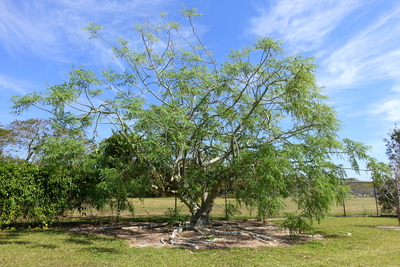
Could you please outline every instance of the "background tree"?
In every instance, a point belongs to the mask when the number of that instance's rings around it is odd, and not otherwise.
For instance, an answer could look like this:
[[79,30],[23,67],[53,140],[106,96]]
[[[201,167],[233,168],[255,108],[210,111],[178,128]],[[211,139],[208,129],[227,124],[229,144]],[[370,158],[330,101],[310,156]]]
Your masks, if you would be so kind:
[[400,225],[400,160],[400,129],[395,126],[395,128],[390,130],[388,134],[389,138],[385,138],[384,141],[386,144],[386,154],[389,160],[389,165],[392,171],[392,175],[384,179],[380,180],[379,187],[379,196],[378,200],[381,207],[382,211],[387,212],[395,211]]
[[1,137],[0,145],[5,154],[11,157],[18,158],[28,161],[33,162],[37,161],[37,155],[35,152],[47,137],[54,134],[56,130],[52,127],[53,123],[50,119],[36,118],[33,118],[25,120],[15,120],[5,127],[3,131],[7,131],[5,135],[5,132]]
[[[147,187],[167,195],[176,196],[189,207],[192,214],[191,224],[208,224],[215,199],[222,186],[227,183],[236,188],[234,194],[243,204],[257,208],[259,217],[266,218],[278,212],[283,206],[282,198],[291,197],[298,205],[299,210],[286,225],[307,225],[314,220],[320,221],[335,202],[341,199],[344,190],[339,179],[345,177],[345,168],[332,160],[338,157],[349,160],[352,169],[359,170],[357,159],[368,160],[371,167],[382,166],[366,154],[368,148],[361,144],[347,139],[341,140],[337,134],[340,127],[334,109],[326,104],[326,97],[316,82],[314,73],[316,68],[312,58],[304,58],[300,55],[286,55],[280,43],[269,38],[257,39],[253,45],[237,51],[231,51],[226,62],[218,64],[199,38],[193,25],[193,20],[201,15],[194,9],[183,10],[183,15],[187,18],[189,31],[179,23],[166,21],[161,25],[153,25],[147,22],[136,27],[138,37],[142,42],[142,50],[132,50],[128,39],[121,38],[115,43],[106,40],[101,34],[101,26],[91,23],[85,28],[92,38],[98,38],[110,45],[117,59],[125,62],[126,70],[119,72],[106,68],[101,72],[102,77],[84,68],[73,69],[69,76],[69,81],[61,85],[51,86],[42,94],[36,93],[13,98],[15,111],[19,113],[33,106],[46,109],[54,115],[57,122],[73,129],[97,125],[105,121],[113,125],[117,135],[123,136],[126,149],[118,156],[130,161],[131,166],[145,171]],[[125,172],[124,168],[115,168],[115,172]],[[139,176],[130,176],[133,181]],[[103,178],[109,175],[103,172]]]
[[388,179],[381,184],[379,185],[378,196],[378,204],[381,210],[381,212],[385,213],[389,213],[396,212],[396,198],[397,198],[395,182],[393,179]]
[[355,196],[372,196],[374,193],[374,183],[372,182],[368,182],[362,181],[358,179],[354,178],[349,178],[344,180],[344,184],[348,185],[351,191],[351,194]]
[[3,125],[0,125],[0,159],[4,159],[6,158],[6,154],[5,147],[10,144],[10,140],[11,131],[6,129],[5,129]]

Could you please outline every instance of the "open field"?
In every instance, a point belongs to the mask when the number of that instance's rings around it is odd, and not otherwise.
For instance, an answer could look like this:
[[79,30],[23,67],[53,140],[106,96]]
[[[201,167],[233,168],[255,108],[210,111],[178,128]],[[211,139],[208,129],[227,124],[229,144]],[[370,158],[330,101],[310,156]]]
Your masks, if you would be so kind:
[[320,225],[315,226],[319,234],[325,235],[324,239],[311,241],[287,247],[240,248],[217,250],[191,250],[179,248],[146,248],[129,247],[126,241],[120,239],[100,237],[94,235],[74,234],[58,228],[43,230],[6,230],[0,231],[0,266],[135,266],[189,266],[242,266],[399,266],[398,243],[400,239],[400,231],[380,229],[376,226],[396,226],[397,219],[392,218],[370,217],[349,217],[345,218],[328,218]]
[[[135,208],[135,217],[163,216],[168,209],[173,209],[175,205],[175,198],[148,198],[141,201],[138,199],[132,199],[131,201]],[[375,198],[371,197],[353,197],[345,201],[346,215],[350,216],[353,215],[376,215],[377,213],[376,209]],[[225,198],[217,198],[216,203],[211,214],[215,218],[223,218],[225,215],[224,211],[225,205]],[[104,217],[116,215],[116,211],[106,209],[100,212],[95,210],[85,210],[86,216],[83,217],[97,217],[100,216]],[[236,218],[247,218],[256,216],[256,211],[251,212],[245,207],[239,207],[241,214],[238,214]],[[331,215],[334,216],[344,216],[344,210],[343,206],[336,206],[338,207],[333,207]],[[296,205],[289,200],[285,200],[286,208],[281,214],[288,211],[296,211]],[[177,206],[185,213],[189,215],[189,212],[186,206],[182,203],[178,201]],[[121,216],[133,216],[128,212],[121,212]],[[70,216],[77,217],[82,217],[79,213],[76,212]],[[234,204],[236,203],[234,199],[227,199],[230,203]]]

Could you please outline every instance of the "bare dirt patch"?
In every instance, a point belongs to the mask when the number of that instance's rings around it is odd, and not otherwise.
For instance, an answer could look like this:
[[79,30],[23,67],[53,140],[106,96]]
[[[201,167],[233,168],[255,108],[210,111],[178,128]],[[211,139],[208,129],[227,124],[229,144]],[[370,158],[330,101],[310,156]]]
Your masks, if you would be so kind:
[[299,236],[295,241],[290,237],[289,233],[280,229],[278,225],[270,222],[264,223],[254,220],[241,220],[239,221],[220,221],[212,226],[204,228],[199,227],[191,230],[185,230],[175,236],[173,242],[170,242],[171,233],[178,228],[177,227],[153,223],[144,223],[133,225],[111,225],[100,227],[92,227],[84,226],[72,229],[71,231],[125,239],[131,247],[153,247],[157,248],[179,246],[195,249],[218,249],[238,247],[251,247],[253,248],[263,246],[287,246],[295,244],[296,242],[307,241],[315,239],[321,239],[322,235],[308,236]]

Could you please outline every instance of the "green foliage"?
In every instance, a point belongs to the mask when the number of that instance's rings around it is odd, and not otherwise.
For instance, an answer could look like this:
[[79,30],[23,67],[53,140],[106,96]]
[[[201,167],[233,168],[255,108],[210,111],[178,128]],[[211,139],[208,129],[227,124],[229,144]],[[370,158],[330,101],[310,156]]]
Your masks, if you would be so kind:
[[47,173],[50,179],[47,182],[47,194],[53,198],[58,200],[59,204],[63,203],[62,208],[64,212],[75,209],[81,210],[84,204],[91,204],[95,205],[95,201],[101,193],[95,188],[99,182],[99,172],[96,168],[97,160],[94,156],[88,153],[90,151],[85,140],[76,136],[71,135],[62,139],[54,138],[50,138],[45,141],[38,152],[41,156],[41,170]]
[[399,194],[400,186],[400,130],[395,124],[395,128],[390,130],[388,134],[390,138],[385,138],[384,141],[386,144],[386,154],[389,160],[389,165],[391,169],[391,173],[390,173],[385,176],[379,177],[374,181],[379,190],[379,196],[378,200],[380,205],[383,212],[389,212],[396,211],[398,220],[400,226],[400,192]]
[[127,199],[133,197],[143,197],[148,195],[148,189],[150,182],[148,169],[146,169],[146,165],[132,155],[132,147],[135,142],[135,135],[123,134],[128,138],[129,142],[120,134],[115,134],[109,138],[102,141],[98,149],[96,149],[96,162],[100,178],[99,182],[96,186],[98,191],[97,208],[101,207],[108,203],[119,211],[129,209],[133,214],[134,208]]
[[0,161],[0,218],[1,224],[7,224],[15,222],[38,223],[45,225],[52,223],[54,219],[64,215],[66,211],[76,208],[80,205],[78,193],[76,189],[78,182],[68,180],[67,173],[61,176],[51,174],[47,168],[41,167],[28,163],[17,163],[6,161]]
[[42,174],[37,166],[28,163],[22,164],[13,163],[8,161],[0,161],[0,224],[7,224],[19,219],[32,218],[36,219],[43,217],[47,217],[46,211],[43,204],[43,188],[38,187],[36,181],[41,178]]
[[188,219],[188,216],[187,215],[182,213],[181,209],[178,207],[174,208],[168,208],[168,210],[163,214],[166,216],[169,225],[174,225],[178,224],[183,223]]
[[384,139],[387,148],[386,153],[390,161],[390,165],[393,170],[397,170],[399,163],[400,165],[400,129],[395,124],[395,128],[390,130],[389,134],[388,132],[389,138]]
[[381,212],[386,213],[391,213],[395,211],[396,211],[396,191],[395,182],[392,178],[391,180],[386,180],[384,184],[381,185],[379,190],[378,191],[378,203],[380,207]]
[[65,215],[65,212],[76,209],[81,210],[84,204],[89,203],[95,198],[96,194],[95,186],[98,182],[98,176],[97,171],[92,167],[96,164],[91,158],[87,156],[85,144],[75,136],[68,136],[70,137],[58,138],[51,137],[43,140],[41,145],[37,147],[35,151],[40,159],[40,165],[35,165],[28,163],[17,163],[14,161],[0,161],[0,220],[6,224],[13,222],[42,223],[43,225],[51,223],[55,219]]
[[202,15],[202,14],[197,12],[197,9],[193,8],[191,9],[187,9],[183,6],[182,5],[182,9],[181,11],[182,15],[188,18],[201,17]]
[[286,220],[281,225],[284,229],[289,230],[290,235],[295,236],[299,234],[312,234],[316,231],[315,230],[312,226],[310,221],[305,218],[296,214],[293,212],[289,213],[285,213]]
[[225,217],[226,221],[227,220],[233,217],[233,216],[242,214],[240,210],[239,210],[237,206],[228,201],[225,205],[224,211]]
[[[148,188],[159,194],[179,197],[188,207],[192,215],[192,223],[207,222],[216,197],[224,184],[229,184],[233,191],[233,195],[246,205],[257,209],[259,219],[264,219],[279,213],[284,206],[283,199],[290,197],[297,203],[302,219],[320,221],[329,211],[331,206],[341,200],[346,190],[340,180],[345,177],[345,167],[335,163],[337,158],[347,160],[352,168],[359,172],[358,160],[365,160],[377,178],[386,169],[366,154],[369,148],[361,143],[337,137],[340,126],[334,108],[328,105],[323,91],[316,83],[314,59],[286,53],[283,49],[281,43],[270,38],[258,38],[253,45],[236,51],[232,50],[226,61],[217,64],[210,51],[205,47],[195,30],[192,19],[201,15],[196,10],[183,8],[182,12],[188,24],[167,21],[164,14],[163,24],[153,25],[147,22],[136,27],[137,39],[142,41],[142,47],[134,51],[128,40],[120,38],[114,44],[101,35],[101,26],[91,23],[86,29],[92,38],[98,38],[110,45],[114,55],[126,63],[126,70],[122,72],[105,69],[99,74],[81,67],[71,71],[69,81],[60,85],[50,86],[45,93],[13,98],[16,114],[32,106],[46,107],[55,116],[55,122],[71,129],[87,129],[91,124],[96,129],[100,122],[107,121],[115,127],[115,134],[100,145],[98,169],[101,179],[98,188],[108,197],[113,196],[120,206],[130,194],[140,194]],[[185,27],[190,27],[192,36],[186,36]]]

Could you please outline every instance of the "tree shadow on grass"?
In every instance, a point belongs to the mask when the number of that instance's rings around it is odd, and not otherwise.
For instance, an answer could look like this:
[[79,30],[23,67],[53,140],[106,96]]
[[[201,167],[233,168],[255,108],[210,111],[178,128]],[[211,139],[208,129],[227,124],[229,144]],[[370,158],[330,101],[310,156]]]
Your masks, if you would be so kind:
[[22,245],[27,245],[31,244],[31,242],[21,241],[8,241],[0,240],[0,245],[9,245],[13,244]]
[[38,244],[31,246],[34,248],[39,248],[37,247],[48,249],[55,249],[59,247],[60,246],[55,245],[43,244]]
[[342,233],[344,234],[339,233],[337,234],[330,234],[323,236],[326,238],[334,239],[345,238],[349,236],[352,234],[349,235],[349,233]]
[[72,243],[82,245],[91,245],[93,242],[85,238],[73,236],[72,236],[65,240],[68,243]]
[[114,248],[100,247],[89,247],[82,250],[87,251],[88,251],[94,254],[108,253],[111,254],[118,254],[122,253],[118,250]]
[[81,233],[69,233],[69,237],[65,240],[66,242],[78,244],[87,245],[93,244],[93,241],[109,241],[113,239],[110,237],[100,236],[95,234]]
[[68,238],[64,240],[66,242],[84,246],[84,248],[82,248],[82,251],[87,252],[94,254],[121,254],[121,253],[118,249],[106,247],[99,246],[95,246],[95,242],[93,241],[112,241],[113,239],[106,237],[83,233],[78,233],[80,234],[70,234]]
[[23,232],[19,231],[15,231],[9,230],[11,231],[4,231],[0,232],[0,239],[2,240],[6,239],[10,239],[17,238],[24,234]]
[[17,239],[23,235],[27,233],[21,233],[15,234],[17,233],[11,233],[13,234],[8,234],[4,236],[5,235],[0,236],[1,240],[0,241],[0,245],[18,245],[28,247],[32,247],[34,248],[39,247],[43,248],[52,249],[58,248],[58,246],[50,244],[39,244],[35,242],[27,241],[20,241]]
[[0,232],[0,245],[8,245],[13,244],[22,245],[26,245],[31,244],[31,242],[25,241],[18,241],[18,237],[19,238],[26,233],[18,231],[17,231],[4,231]]

